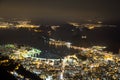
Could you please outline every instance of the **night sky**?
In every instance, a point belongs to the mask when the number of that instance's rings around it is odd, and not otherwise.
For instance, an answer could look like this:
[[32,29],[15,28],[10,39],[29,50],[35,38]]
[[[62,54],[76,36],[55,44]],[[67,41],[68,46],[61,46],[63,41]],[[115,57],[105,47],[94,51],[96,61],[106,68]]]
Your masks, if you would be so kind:
[[120,8],[118,0],[0,0],[0,17],[23,17],[30,18],[47,19],[64,20],[71,20],[75,21],[80,20],[85,20],[89,19],[100,18],[101,20],[110,21],[119,21],[120,19]]

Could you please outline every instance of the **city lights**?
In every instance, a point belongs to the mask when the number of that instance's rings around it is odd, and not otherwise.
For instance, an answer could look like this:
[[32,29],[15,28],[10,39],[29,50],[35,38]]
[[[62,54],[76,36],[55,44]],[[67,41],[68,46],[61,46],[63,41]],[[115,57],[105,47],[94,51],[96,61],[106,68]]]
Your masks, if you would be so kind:
[[[79,53],[72,55],[65,56],[64,58],[60,59],[42,58],[37,58],[37,54],[38,56],[41,52],[40,50],[30,47],[21,46],[19,49],[17,45],[9,44],[7,45],[1,45],[1,47],[3,51],[5,54],[2,55],[6,55],[9,51],[10,50],[14,51],[8,56],[12,59],[22,62],[16,66],[15,70],[18,70],[20,65],[20,64],[24,66],[27,70],[29,70],[34,73],[41,76],[39,77],[46,80],[57,79],[61,79],[61,80],[65,79],[67,80],[71,77],[73,79],[79,79],[74,77],[78,76],[76,75],[81,76],[85,76],[81,79],[85,78],[90,79],[90,77],[97,79],[101,79],[100,75],[101,76],[105,74],[104,78],[109,77],[109,75],[113,75],[114,80],[115,79],[119,79],[118,74],[115,72],[120,70],[119,69],[120,66],[118,62],[120,61],[120,57],[117,56],[112,54],[113,53],[103,51],[103,50],[105,47],[98,46],[94,46],[90,48],[86,48],[74,46],[70,45],[70,47],[75,49],[75,48],[79,50]],[[63,46],[67,46],[69,43],[64,41],[61,41],[57,42],[57,45],[60,44]],[[86,60],[82,60],[82,59],[78,57],[83,56],[87,58]],[[5,61],[1,61],[0,64],[9,62],[7,61],[9,60],[3,60]],[[60,72],[50,73],[51,70],[58,71]],[[111,68],[113,66],[115,66],[116,71],[113,69],[112,71]],[[56,40],[52,39],[50,40],[55,41],[54,44],[55,47],[56,45]],[[15,75],[17,73],[12,72],[10,73]],[[101,75],[94,74],[96,72]],[[17,76],[22,77],[23,77],[18,74]],[[72,75],[67,76],[67,74],[71,74]],[[91,75],[87,74],[90,73],[91,73]],[[106,71],[108,72],[104,72],[104,70]],[[7,51],[6,49],[7,47]],[[118,76],[115,76],[116,75]]]
[[[109,31],[106,33],[107,28],[106,27],[106,26],[111,27],[114,25],[103,25],[102,22],[92,23],[86,23],[80,24],[82,23],[71,22],[64,25],[57,25],[53,24],[52,27],[50,23],[50,25],[46,25],[42,24],[41,26],[33,24],[32,25],[32,21],[20,20],[12,22],[13,21],[5,22],[0,22],[1,37],[0,54],[1,55],[0,66],[6,67],[10,67],[8,66],[13,63],[14,65],[14,69],[6,71],[16,77],[18,79],[24,79],[29,80],[30,78],[25,77],[27,76],[22,75],[16,71],[22,71],[21,68],[23,68],[31,73],[35,75],[39,78],[45,80],[96,80],[100,80],[104,79],[109,80],[119,80],[120,78],[119,73],[120,75],[120,58],[119,54],[116,54],[107,50],[109,46],[107,43],[102,42],[100,38],[108,36]],[[102,33],[98,34],[97,30],[101,32],[103,30],[99,29],[100,27],[104,28],[105,27],[105,32],[101,34]],[[97,36],[101,36],[97,39],[93,37],[95,36],[94,35]],[[67,34],[63,33],[65,32],[69,32]],[[6,58],[2,60],[2,57]],[[110,38],[105,41],[112,39]],[[111,30],[110,30],[110,31],[115,32]],[[5,33],[8,32],[7,34]],[[13,33],[15,32],[16,34]],[[96,34],[93,33],[95,32]],[[11,36],[6,36],[9,35]],[[93,35],[92,37],[90,36]],[[1,39],[4,38],[3,40]],[[10,37],[10,42],[9,40]],[[117,45],[116,43],[115,46]],[[98,39],[98,43],[97,42]]]
[[30,24],[30,21],[16,21],[17,24],[15,24],[11,22],[12,23],[4,22],[0,22],[0,28],[2,29],[6,29],[19,28],[27,28],[31,29],[35,28],[39,28],[40,26]]

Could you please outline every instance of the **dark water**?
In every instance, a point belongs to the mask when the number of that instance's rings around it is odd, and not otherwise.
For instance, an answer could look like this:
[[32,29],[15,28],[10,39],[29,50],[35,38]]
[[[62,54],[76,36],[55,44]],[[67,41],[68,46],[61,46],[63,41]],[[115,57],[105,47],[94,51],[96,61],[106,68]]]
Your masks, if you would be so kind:
[[[66,54],[71,52],[64,47],[62,48],[55,49],[55,47],[50,47],[48,44],[49,38],[53,38],[59,40],[68,41],[72,43],[72,45],[80,46],[85,47],[90,47],[96,45],[106,46],[108,48],[105,50],[110,51],[111,51],[117,54],[120,47],[120,27],[106,27],[96,28],[92,30],[86,29],[87,28],[79,29],[75,28],[72,26],[67,25],[65,24],[66,25],[61,25],[61,27],[59,29],[55,31],[51,30],[50,26],[44,26],[39,29],[41,29],[45,31],[41,33],[37,33],[33,31],[29,31],[28,29],[7,29],[5,30],[1,29],[0,32],[0,44],[11,44],[28,45],[37,48],[43,51],[43,53],[50,54],[54,54],[54,58],[55,57],[58,55],[60,56],[64,55],[68,55]],[[83,35],[88,37],[86,39],[82,39],[81,36],[83,36]],[[51,31],[51,35],[48,35],[47,31]],[[75,31],[72,31],[73,30]],[[57,52],[57,55],[56,54]]]

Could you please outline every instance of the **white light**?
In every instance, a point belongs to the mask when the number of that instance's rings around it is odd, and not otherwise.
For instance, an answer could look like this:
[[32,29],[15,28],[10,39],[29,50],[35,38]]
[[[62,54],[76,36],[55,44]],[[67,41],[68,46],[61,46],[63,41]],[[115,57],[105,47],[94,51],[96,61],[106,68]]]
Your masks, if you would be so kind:
[[45,79],[48,80],[53,80],[52,77],[53,76],[49,76]]
[[60,80],[63,80],[63,71],[60,75]]
[[69,49],[71,47],[71,43],[70,42],[66,42],[65,44]]
[[87,38],[87,36],[82,36],[82,40],[83,39]]

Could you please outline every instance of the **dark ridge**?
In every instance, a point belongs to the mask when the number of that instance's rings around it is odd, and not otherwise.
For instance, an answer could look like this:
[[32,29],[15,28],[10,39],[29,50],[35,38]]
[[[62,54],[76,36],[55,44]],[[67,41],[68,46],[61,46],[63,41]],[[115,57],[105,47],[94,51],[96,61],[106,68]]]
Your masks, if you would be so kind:
[[30,78],[32,80],[41,80],[43,79],[39,79],[41,78],[36,75],[37,74],[32,73],[24,68],[23,68],[22,64],[17,71],[19,74],[24,75],[25,78]]
[[0,66],[0,80],[17,80],[12,74],[8,73],[6,69],[5,70],[3,66]]
[[[8,63],[0,64],[0,80],[17,80],[16,77],[9,73],[9,71],[14,71],[15,67],[19,64],[13,61],[15,60],[10,59],[6,56],[4,56],[0,55],[0,61],[3,60],[9,60],[9,66]],[[28,71],[24,68],[23,67],[21,64],[18,70],[15,71],[20,74],[26,78],[30,78],[32,80],[43,80],[39,78],[40,77],[35,74],[29,71]],[[5,66],[6,65],[8,66]]]

